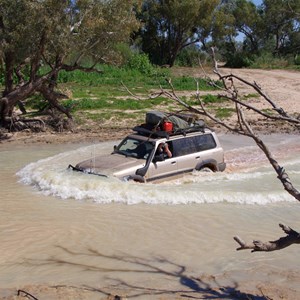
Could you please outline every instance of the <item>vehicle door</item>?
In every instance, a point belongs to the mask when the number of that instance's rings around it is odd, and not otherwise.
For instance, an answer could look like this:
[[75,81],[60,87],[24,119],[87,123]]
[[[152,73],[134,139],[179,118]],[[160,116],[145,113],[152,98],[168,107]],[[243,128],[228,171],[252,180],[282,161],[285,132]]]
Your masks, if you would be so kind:
[[203,161],[208,160],[215,159],[213,160],[219,161],[219,156],[216,156],[216,153],[221,151],[219,150],[221,149],[217,149],[217,145],[215,140],[212,134],[207,134],[203,135],[197,136],[195,141],[197,145],[197,151],[200,152],[201,156]]
[[[177,173],[177,158],[172,156],[170,159],[165,153],[162,160],[157,160],[156,157],[157,157],[155,154],[151,163],[150,164],[147,174],[148,176],[148,180],[161,179],[174,175]],[[173,146],[171,141],[167,141],[168,145],[171,152],[172,154],[173,150]],[[157,150],[159,143],[157,143],[155,148],[157,152]]]
[[205,162],[216,158],[215,151],[216,153],[216,142],[211,134],[197,135],[179,140],[176,144],[174,140],[174,155],[179,155],[178,160],[178,171],[187,172],[191,171]]
[[174,157],[176,158],[177,162],[177,168],[178,173],[183,173],[192,171],[195,167],[201,160],[201,158],[200,153],[197,152],[197,148],[194,137],[182,137],[184,138],[177,139],[173,141],[173,149]]

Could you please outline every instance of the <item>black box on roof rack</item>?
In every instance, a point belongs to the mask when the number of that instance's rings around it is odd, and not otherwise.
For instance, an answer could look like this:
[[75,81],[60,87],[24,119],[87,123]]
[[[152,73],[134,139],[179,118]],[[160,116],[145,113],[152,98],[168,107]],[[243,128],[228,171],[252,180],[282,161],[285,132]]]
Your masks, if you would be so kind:
[[162,123],[164,119],[167,119],[167,115],[162,112],[158,111],[150,111],[146,113],[146,118],[145,120],[146,124],[152,125],[154,126],[158,126]]

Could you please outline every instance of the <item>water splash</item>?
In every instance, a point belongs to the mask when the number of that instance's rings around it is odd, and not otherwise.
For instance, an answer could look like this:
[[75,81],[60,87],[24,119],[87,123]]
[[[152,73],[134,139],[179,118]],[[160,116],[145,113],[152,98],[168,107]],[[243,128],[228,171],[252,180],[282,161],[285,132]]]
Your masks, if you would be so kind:
[[[74,172],[67,169],[68,164],[73,164],[84,159],[92,158],[91,153],[99,153],[110,152],[112,148],[112,143],[102,143],[95,145],[80,148],[76,150],[62,153],[27,165],[17,173],[22,183],[33,186],[39,192],[64,199],[71,199],[93,201],[99,203],[109,203],[113,202],[131,204],[145,203],[150,204],[178,204],[201,203],[218,203],[223,202],[245,204],[258,204],[263,205],[283,201],[295,201],[292,197],[284,191],[274,172],[269,166],[264,156],[257,150],[250,147],[228,150],[226,154],[227,170],[222,173],[216,173],[194,172],[183,177],[158,184],[142,184],[131,182],[121,182],[114,178],[102,178],[97,176]],[[294,157],[285,164],[290,169],[290,174],[299,185],[300,159]]]

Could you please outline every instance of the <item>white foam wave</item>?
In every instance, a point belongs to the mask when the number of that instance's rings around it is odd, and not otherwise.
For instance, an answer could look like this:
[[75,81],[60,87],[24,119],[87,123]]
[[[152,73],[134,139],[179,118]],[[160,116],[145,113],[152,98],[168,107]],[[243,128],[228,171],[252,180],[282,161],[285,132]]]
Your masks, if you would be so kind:
[[[67,169],[68,164],[87,158],[91,155],[91,151],[95,151],[95,145],[83,148],[73,151],[67,152],[32,163],[26,166],[17,173],[22,183],[33,186],[40,192],[44,194],[58,197],[64,199],[73,198],[79,200],[90,200],[100,203],[109,203],[116,202],[130,204],[146,203],[149,204],[177,204],[200,203],[216,203],[221,202],[247,204],[259,204],[263,205],[283,201],[294,201],[294,199],[284,191],[273,170],[267,167],[255,172],[211,173],[196,172],[182,178],[158,184],[144,184],[120,182],[119,180],[112,178],[104,178],[97,176],[74,172]],[[299,177],[300,170],[292,170],[292,173]],[[99,145],[96,151],[103,151],[103,145]]]

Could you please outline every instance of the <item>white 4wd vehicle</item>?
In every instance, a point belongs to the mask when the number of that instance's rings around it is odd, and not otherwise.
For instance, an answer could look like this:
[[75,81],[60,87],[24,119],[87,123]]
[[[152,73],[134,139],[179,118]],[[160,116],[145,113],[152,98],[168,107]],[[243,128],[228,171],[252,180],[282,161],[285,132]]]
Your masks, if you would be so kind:
[[108,155],[96,156],[93,160],[89,159],[79,163],[75,167],[69,166],[74,170],[107,177],[113,176],[126,181],[132,180],[140,182],[160,181],[185,173],[195,170],[215,171],[224,171],[226,166],[224,159],[224,153],[216,134],[212,131],[206,128],[194,126],[183,130],[179,130],[170,132],[150,130],[144,127],[134,127],[134,133],[127,136],[119,145],[114,147],[114,151]]

